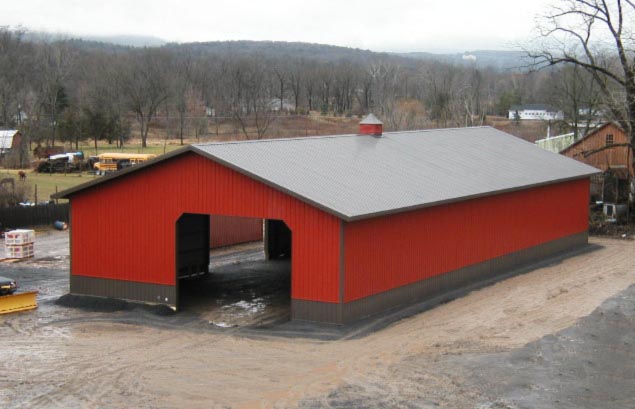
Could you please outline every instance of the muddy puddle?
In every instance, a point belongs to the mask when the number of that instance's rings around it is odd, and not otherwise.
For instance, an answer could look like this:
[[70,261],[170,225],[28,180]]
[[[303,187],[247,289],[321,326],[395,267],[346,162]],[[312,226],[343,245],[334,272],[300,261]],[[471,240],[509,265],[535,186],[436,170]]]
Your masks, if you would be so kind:
[[290,295],[291,273],[290,260],[265,260],[262,243],[254,243],[246,245],[238,246],[234,249],[225,249],[211,252],[210,274],[201,278],[181,281],[179,287],[179,301],[181,311],[198,314],[201,319],[218,328],[230,328],[246,326],[266,326],[290,320]]

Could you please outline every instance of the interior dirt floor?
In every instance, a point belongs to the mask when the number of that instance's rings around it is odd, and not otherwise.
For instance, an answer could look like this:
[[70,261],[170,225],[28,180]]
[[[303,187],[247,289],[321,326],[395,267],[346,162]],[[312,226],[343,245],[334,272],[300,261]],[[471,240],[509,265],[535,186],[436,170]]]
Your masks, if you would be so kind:
[[[15,263],[0,263],[0,275],[17,278],[22,290],[40,290],[38,310],[0,316],[0,408],[284,408],[291,407],[314,408],[396,407],[409,408],[635,408],[635,241],[591,238],[588,250],[562,257],[439,306],[396,320],[394,315],[363,323],[351,330],[288,323],[288,262],[265,263],[259,246],[247,245],[238,252],[220,251],[212,253],[212,274],[199,284],[189,283],[180,287],[190,298],[179,313],[164,315],[150,309],[121,304],[86,304],[81,308],[63,307],[56,301],[68,291],[68,232],[47,231],[37,234],[36,258]],[[273,277],[276,284],[263,285],[263,276]]]

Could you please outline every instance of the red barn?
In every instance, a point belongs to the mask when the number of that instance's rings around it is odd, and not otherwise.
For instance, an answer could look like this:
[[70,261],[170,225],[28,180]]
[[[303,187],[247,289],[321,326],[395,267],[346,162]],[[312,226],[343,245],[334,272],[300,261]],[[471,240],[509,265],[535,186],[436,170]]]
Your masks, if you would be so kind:
[[22,135],[20,131],[16,130],[0,130],[0,156],[13,150],[19,149],[22,144]]
[[593,130],[583,137],[560,152],[561,154],[602,170],[604,174],[593,177],[591,183],[591,193],[594,198],[606,202],[626,202],[628,199],[629,185],[635,174],[635,164],[631,163],[631,149],[628,145],[629,138],[625,131],[616,123],[609,122]]
[[[201,144],[189,146],[146,163],[59,193],[71,201],[71,293],[113,297],[178,307],[178,278],[207,268],[209,249],[210,214],[266,219],[266,247],[269,255],[291,252],[291,314],[293,319],[343,324],[399,306],[422,301],[507,272],[513,268],[587,243],[589,177],[598,170],[488,127],[383,133],[376,120],[361,129],[368,134]],[[115,231],[120,239],[106,242],[94,240],[94,231]]]
[[[633,166],[630,162],[630,149],[627,145],[629,141],[627,135],[621,127],[617,123],[608,122],[593,130],[577,141],[561,151],[561,154],[585,163],[601,170],[606,171],[613,169],[624,169],[625,173],[632,177],[634,171]],[[599,150],[615,145],[616,146],[609,149]]]

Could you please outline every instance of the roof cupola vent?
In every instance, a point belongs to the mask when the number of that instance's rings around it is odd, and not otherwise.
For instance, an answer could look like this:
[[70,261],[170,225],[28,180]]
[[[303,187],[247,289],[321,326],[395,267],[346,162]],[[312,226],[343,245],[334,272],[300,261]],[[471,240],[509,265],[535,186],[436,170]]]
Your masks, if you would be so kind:
[[381,137],[383,132],[383,122],[378,119],[374,114],[370,113],[359,123],[359,133],[363,135],[370,135],[378,137]]

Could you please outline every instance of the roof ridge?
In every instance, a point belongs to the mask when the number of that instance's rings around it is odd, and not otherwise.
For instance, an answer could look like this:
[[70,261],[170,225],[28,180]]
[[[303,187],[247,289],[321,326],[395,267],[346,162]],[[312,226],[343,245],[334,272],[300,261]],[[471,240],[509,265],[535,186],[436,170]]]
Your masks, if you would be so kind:
[[[196,143],[190,145],[197,147],[202,146],[225,145],[230,144],[240,144],[263,143],[289,141],[318,140],[316,139],[330,139],[344,137],[354,137],[358,136],[367,138],[370,135],[356,134],[333,134],[331,135],[318,135],[301,137],[283,138],[273,138],[250,140],[228,141],[217,141]],[[488,125],[483,125],[481,126],[464,127],[442,128],[420,129],[414,130],[396,131],[384,132],[383,135],[393,135],[417,133],[428,132],[450,131],[476,129],[496,129]]]
[[263,143],[283,141],[298,140],[302,140],[325,139],[341,137],[360,136],[357,134],[335,134],[333,135],[318,135],[301,137],[283,138],[285,137],[277,138],[272,138],[252,140],[226,141],[205,142],[192,144],[192,146],[206,146],[215,145],[238,144]]
[[464,127],[442,128],[438,128],[422,129],[414,130],[396,131],[384,132],[383,135],[390,134],[397,134],[416,133],[429,132],[450,131],[463,130],[476,129],[487,128],[496,129],[491,126],[487,125],[480,126]]

